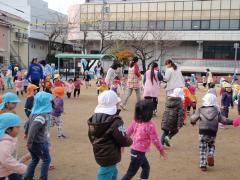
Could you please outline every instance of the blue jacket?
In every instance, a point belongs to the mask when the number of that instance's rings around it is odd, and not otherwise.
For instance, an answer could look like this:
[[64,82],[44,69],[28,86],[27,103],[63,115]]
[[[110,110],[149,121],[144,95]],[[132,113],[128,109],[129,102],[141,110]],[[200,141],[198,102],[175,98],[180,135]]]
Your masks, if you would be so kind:
[[30,96],[32,97],[28,97],[25,104],[25,108],[24,108],[26,116],[29,117],[31,113],[31,111],[33,107],[34,100],[34,96]]
[[222,96],[221,103],[222,106],[224,107],[228,107],[233,106],[233,104],[232,93],[230,93],[226,91],[225,91]]
[[30,76],[31,80],[35,80],[40,81],[38,80],[43,79],[43,70],[40,64],[30,64],[28,71],[27,78],[26,76],[27,80]]

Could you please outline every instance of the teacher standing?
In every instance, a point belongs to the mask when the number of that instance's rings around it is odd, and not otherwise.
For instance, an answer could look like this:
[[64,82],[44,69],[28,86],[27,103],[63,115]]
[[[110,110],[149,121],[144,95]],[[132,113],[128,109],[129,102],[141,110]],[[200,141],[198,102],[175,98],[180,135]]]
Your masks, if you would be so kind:
[[28,73],[26,78],[28,79],[30,78],[32,84],[33,84],[39,87],[39,84],[40,82],[43,78],[43,70],[41,66],[38,62],[37,58],[33,58],[33,59],[28,69]]
[[173,92],[175,88],[183,88],[184,86],[184,79],[181,72],[178,68],[176,64],[171,60],[170,59],[165,62],[166,70],[165,74],[164,79],[167,83],[166,92],[167,96],[171,95]]

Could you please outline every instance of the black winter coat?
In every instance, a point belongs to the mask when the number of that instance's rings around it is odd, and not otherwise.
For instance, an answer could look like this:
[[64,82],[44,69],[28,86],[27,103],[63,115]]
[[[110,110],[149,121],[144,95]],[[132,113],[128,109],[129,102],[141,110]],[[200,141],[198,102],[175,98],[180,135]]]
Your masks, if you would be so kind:
[[131,146],[132,142],[131,138],[127,136],[126,132],[123,126],[123,122],[120,116],[116,115],[111,116],[106,114],[99,113],[95,113],[88,121],[89,131],[88,130],[89,139],[93,146],[93,150],[95,157],[97,163],[101,166],[110,166],[116,164],[121,161],[121,147],[126,147]]
[[183,126],[184,114],[183,102],[182,102],[181,98],[172,97],[168,97],[167,100],[165,107],[165,110],[163,116],[162,125],[161,123],[162,130],[166,130],[177,133],[178,132],[178,128],[180,128]]

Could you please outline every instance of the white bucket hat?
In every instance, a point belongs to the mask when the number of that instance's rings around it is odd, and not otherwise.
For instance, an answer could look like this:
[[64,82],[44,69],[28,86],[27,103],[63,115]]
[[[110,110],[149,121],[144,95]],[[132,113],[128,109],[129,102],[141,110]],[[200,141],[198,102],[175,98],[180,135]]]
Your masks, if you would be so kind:
[[110,115],[115,115],[117,111],[117,104],[119,100],[115,92],[110,90],[109,90],[102,92],[98,97],[98,104],[94,112],[97,113],[102,113]]
[[216,102],[216,96],[210,93],[209,93],[205,95],[202,100],[203,100],[203,106],[209,107],[210,106],[216,106],[217,105]]
[[178,97],[182,99],[183,101],[184,99],[184,93],[182,88],[175,88],[172,94],[168,95],[171,97]]

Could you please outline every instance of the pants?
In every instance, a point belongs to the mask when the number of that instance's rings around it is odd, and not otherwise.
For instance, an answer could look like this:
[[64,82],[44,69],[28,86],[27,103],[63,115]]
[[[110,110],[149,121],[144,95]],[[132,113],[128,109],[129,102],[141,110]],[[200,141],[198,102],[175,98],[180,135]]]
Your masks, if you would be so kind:
[[4,179],[8,178],[8,180],[22,180],[22,176],[18,174],[14,173],[15,174],[12,174],[7,177],[1,177],[0,180],[6,180]]
[[215,138],[217,137],[213,136],[203,135],[199,135],[199,139],[200,143],[199,145],[200,157],[200,167],[206,167],[207,165],[207,156],[211,155],[212,156],[214,155],[215,149]]
[[7,77],[7,87],[8,89],[12,89],[13,87],[12,81],[12,77]]
[[150,97],[148,96],[143,98],[152,100],[153,104],[153,107],[154,111],[157,111],[158,99],[157,97]]
[[[40,80],[31,80],[31,83],[37,86],[37,87],[41,87],[39,86]],[[39,93],[40,89],[40,88],[38,88],[37,90]]]
[[101,167],[99,168],[98,175],[98,180],[117,180],[118,171],[116,165],[111,165],[113,166]]
[[150,170],[150,166],[148,161],[144,152],[140,152],[132,149],[131,152],[131,161],[128,169],[127,172],[122,179],[123,180],[129,180],[133,178],[136,174],[140,167],[142,168],[142,173],[141,171],[140,179],[145,180],[147,180],[149,176]]
[[60,116],[56,117],[57,116],[52,116],[52,126],[57,126],[57,132],[58,136],[60,136],[64,135],[63,130],[63,125],[64,125],[63,121]]
[[165,143],[165,137],[167,136],[171,139],[173,136],[177,134],[177,131],[173,132],[168,130],[163,130],[163,133],[161,137],[161,144],[164,145]]
[[31,147],[30,146],[29,151],[31,155],[32,159],[28,167],[26,175],[27,178],[33,178],[34,176],[35,169],[38,164],[41,158],[42,161],[42,165],[41,170],[40,180],[47,180],[48,176],[49,164],[50,166],[51,158],[49,152],[49,150],[48,143],[33,143]]
[[24,92],[27,93],[27,87],[29,86],[24,86]]
[[228,118],[229,112],[229,107],[222,107],[221,109],[221,113],[224,117]]
[[80,94],[80,89],[74,89],[74,96],[75,98],[77,94],[78,98]]
[[68,98],[71,98],[71,92],[67,92],[66,94]]
[[23,97],[23,91],[17,91],[16,93],[19,97],[20,92]]
[[127,103],[129,98],[132,94],[133,90],[135,90],[137,99],[137,102],[141,100],[141,90],[139,89],[128,89],[127,95],[123,103],[123,104],[125,107]]
[[195,113],[196,109],[196,102],[192,102],[190,103],[192,104],[188,105],[187,110],[187,114],[189,115],[192,107],[193,109],[193,115]]

